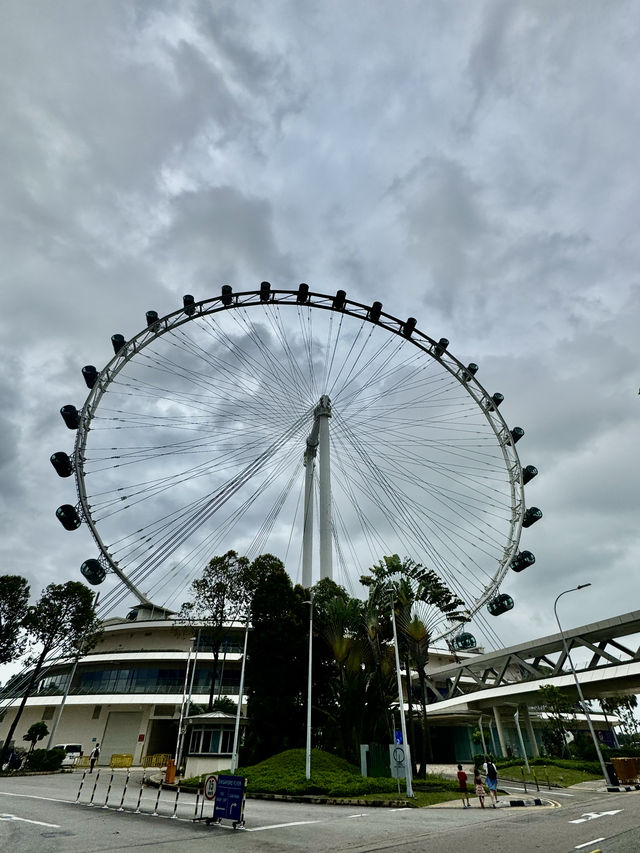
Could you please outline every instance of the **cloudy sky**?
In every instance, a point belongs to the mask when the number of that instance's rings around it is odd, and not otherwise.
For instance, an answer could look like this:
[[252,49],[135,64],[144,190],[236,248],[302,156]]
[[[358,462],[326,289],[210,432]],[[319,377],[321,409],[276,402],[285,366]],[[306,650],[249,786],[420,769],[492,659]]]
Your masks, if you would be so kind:
[[58,415],[61,404],[82,404],[86,393],[79,369],[88,362],[101,368],[112,357],[111,334],[131,337],[143,328],[148,308],[163,315],[179,308],[184,292],[201,299],[218,295],[221,284],[249,290],[265,279],[284,289],[305,281],[321,293],[344,289],[351,299],[382,302],[391,315],[417,317],[419,327],[434,338],[447,337],[460,360],[478,362],[484,387],[506,395],[501,411],[509,424],[526,428],[518,449],[524,464],[535,463],[541,475],[527,487],[528,503],[541,507],[545,518],[521,542],[538,558],[534,567],[505,581],[517,604],[496,630],[506,644],[553,632],[553,599],[564,589],[589,581],[593,587],[563,599],[560,612],[566,628],[640,607],[639,323],[640,181],[636,162],[640,127],[640,8],[633,2],[364,2],[104,2],[24,0],[4,3],[0,39],[2,246],[0,406],[0,571],[27,575],[36,594],[49,582],[79,578],[78,565],[94,552],[88,531],[65,532],[53,515],[58,504],[74,501],[72,483],[57,478],[47,458],[54,450],[72,450],[73,438]]

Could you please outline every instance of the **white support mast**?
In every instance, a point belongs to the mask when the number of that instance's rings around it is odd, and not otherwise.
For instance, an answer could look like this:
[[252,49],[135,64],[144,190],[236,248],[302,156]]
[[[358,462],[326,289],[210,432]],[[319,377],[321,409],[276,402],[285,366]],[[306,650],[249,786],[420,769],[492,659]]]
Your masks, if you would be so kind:
[[320,578],[332,578],[331,482],[330,478],[329,419],[332,415],[330,398],[326,395],[322,395],[314,411],[314,421],[312,429],[307,439],[307,444],[304,456],[305,480],[302,583],[307,589],[313,585],[312,568],[313,528],[313,473],[316,455],[319,447],[320,458],[319,463],[319,537],[320,559]]

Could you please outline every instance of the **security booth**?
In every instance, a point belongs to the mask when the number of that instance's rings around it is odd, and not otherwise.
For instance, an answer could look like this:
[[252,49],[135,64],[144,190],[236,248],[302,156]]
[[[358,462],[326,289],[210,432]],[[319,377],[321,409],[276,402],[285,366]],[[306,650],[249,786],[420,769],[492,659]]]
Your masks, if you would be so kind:
[[[230,768],[232,758],[236,716],[222,711],[214,711],[186,717],[186,731],[184,744],[185,768],[184,774],[186,778],[194,777],[206,773],[213,773]],[[246,717],[240,717],[239,743],[241,743],[246,721]]]

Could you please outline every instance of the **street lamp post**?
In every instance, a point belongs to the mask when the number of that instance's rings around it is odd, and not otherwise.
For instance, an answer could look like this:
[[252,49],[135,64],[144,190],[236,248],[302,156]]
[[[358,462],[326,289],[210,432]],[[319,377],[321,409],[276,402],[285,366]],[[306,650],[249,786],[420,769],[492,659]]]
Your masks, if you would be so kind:
[[305,756],[305,776],[308,781],[311,777],[311,721],[312,699],[312,649],[313,627],[313,592],[311,592],[309,601],[305,602],[309,604],[309,634],[308,657],[308,674],[307,697],[306,745]]
[[568,646],[557,612],[557,604],[560,597],[568,593],[582,589],[591,586],[591,583],[586,583],[564,591],[557,596],[554,603],[554,614],[561,636],[566,657],[567,657],[576,686],[581,706],[586,719],[604,777],[605,782],[609,787],[611,783],[602,754],[584,698],[577,674],[570,654]]

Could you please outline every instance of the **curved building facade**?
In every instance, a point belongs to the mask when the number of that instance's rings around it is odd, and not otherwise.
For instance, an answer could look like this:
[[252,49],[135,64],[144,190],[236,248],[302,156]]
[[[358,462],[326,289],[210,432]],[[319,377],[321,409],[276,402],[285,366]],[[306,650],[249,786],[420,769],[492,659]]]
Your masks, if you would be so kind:
[[[86,756],[98,742],[101,747],[100,764],[108,765],[112,754],[132,754],[134,764],[140,764],[146,756],[176,753],[181,712],[189,701],[206,709],[210,694],[214,657],[213,650],[204,630],[189,626],[172,617],[158,619],[139,608],[124,619],[108,619],[103,624],[103,634],[95,647],[75,665],[69,660],[56,661],[46,668],[27,702],[14,737],[15,747],[27,746],[22,737],[32,724],[41,720],[46,722],[50,733],[38,746],[70,742],[80,743]],[[214,688],[214,698],[225,696],[238,703],[245,626],[237,622],[229,625],[221,645]],[[228,767],[232,740],[224,727],[219,737],[192,744],[211,758],[220,756],[220,767]],[[0,742],[4,741],[20,701],[19,686],[12,692],[7,689],[0,703]],[[184,751],[190,751],[190,743],[186,741]]]

